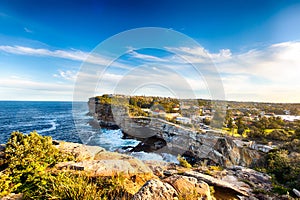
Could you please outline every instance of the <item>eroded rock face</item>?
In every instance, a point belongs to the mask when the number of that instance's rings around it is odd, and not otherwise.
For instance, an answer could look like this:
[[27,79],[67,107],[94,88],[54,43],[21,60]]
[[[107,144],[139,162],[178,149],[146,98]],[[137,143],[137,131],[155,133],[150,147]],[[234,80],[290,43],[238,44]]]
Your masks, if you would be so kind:
[[163,181],[168,183],[174,187],[180,196],[188,198],[189,197],[200,198],[204,200],[210,200],[212,199],[210,193],[209,185],[206,183],[202,181],[198,182],[196,178],[192,177],[185,176],[179,175],[173,175],[163,180]]
[[145,183],[139,191],[134,195],[132,199],[135,200],[173,200],[175,196],[176,198],[178,195],[177,191],[168,183],[164,182],[163,182],[157,179],[152,179]]
[[265,191],[271,191],[272,187],[272,185],[271,176],[267,175],[267,174],[256,171],[252,169],[240,166],[234,166],[229,168],[228,169],[228,176],[236,177],[235,178],[235,180],[226,178],[226,175],[222,180],[233,183],[233,184],[238,182],[239,181],[246,181],[251,186],[255,188],[263,189]]
[[250,196],[250,192],[248,189],[244,190],[244,188],[240,188],[240,186],[238,186],[232,183],[215,178],[211,176],[193,171],[189,171],[184,173],[185,176],[193,177],[197,179],[199,181],[203,181],[211,185],[227,189],[237,192],[235,193],[241,195],[246,196]]
[[63,152],[72,154],[75,158],[78,161],[89,160],[93,160],[95,155],[96,155],[101,152],[105,152],[106,151],[104,148],[97,146],[90,146],[77,143],[73,143],[61,141],[54,141],[55,146],[60,150]]
[[120,127],[123,132],[142,141],[133,151],[140,151],[153,152],[157,151],[170,153],[174,155],[182,154],[188,157],[188,162],[198,162],[204,160],[210,160],[212,163],[224,166],[231,166],[235,165],[250,166],[256,162],[262,156],[258,151],[238,145],[232,138],[228,137],[219,136],[213,131],[203,134],[197,132],[192,130],[166,121],[158,118],[150,118],[144,117],[130,118],[128,115],[128,110],[124,107],[112,106],[108,104],[102,104],[90,98],[89,104],[90,112],[99,123],[100,125],[105,127],[110,126],[113,128]]
[[190,162],[195,162],[200,161],[206,159],[215,164],[227,167],[228,166],[238,165],[245,166],[250,166],[260,159],[261,154],[255,150],[249,149],[251,148],[240,147],[235,143],[233,139],[229,137],[219,136],[213,133],[202,134],[179,126],[174,126],[170,124],[163,124],[161,132],[160,130],[160,135],[166,140],[168,145],[172,145],[172,148],[182,149],[180,151],[184,151],[184,155],[188,157]]

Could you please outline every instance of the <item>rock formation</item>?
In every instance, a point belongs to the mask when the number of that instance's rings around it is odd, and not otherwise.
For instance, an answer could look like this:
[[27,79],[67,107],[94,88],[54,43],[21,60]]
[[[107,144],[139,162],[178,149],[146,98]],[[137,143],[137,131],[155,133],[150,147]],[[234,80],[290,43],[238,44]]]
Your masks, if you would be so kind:
[[166,152],[175,155],[181,154],[187,158],[189,162],[194,163],[206,160],[218,165],[225,166],[241,165],[242,166],[250,166],[257,162],[261,157],[261,153],[248,147],[242,145],[232,138],[223,136],[212,131],[209,131],[204,134],[166,121],[158,118],[137,117],[133,118],[128,116],[128,112],[125,106],[107,104],[98,102],[94,97],[89,100],[89,112],[99,124],[99,127],[114,128],[119,127],[125,134],[143,141],[131,151],[135,151],[158,152],[156,153]]

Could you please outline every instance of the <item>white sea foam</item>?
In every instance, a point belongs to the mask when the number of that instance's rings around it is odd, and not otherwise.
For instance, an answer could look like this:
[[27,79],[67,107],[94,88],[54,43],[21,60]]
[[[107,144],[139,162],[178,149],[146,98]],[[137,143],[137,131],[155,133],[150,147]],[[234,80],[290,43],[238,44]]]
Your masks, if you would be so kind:
[[51,131],[56,130],[58,123],[57,125],[55,118],[54,120],[50,120],[47,122],[51,124],[51,127],[49,128],[44,129],[40,130],[37,130],[38,133],[50,132]]
[[141,160],[147,160],[164,161],[169,162],[178,163],[177,157],[173,155],[166,153],[159,154],[155,153],[149,153],[141,151],[142,152],[133,152],[129,154]]

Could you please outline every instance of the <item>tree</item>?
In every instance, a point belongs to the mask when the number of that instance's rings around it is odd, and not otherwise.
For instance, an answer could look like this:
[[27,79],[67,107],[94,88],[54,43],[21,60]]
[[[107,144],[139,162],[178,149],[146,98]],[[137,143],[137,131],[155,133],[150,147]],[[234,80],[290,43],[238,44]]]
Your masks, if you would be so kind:
[[243,133],[245,129],[245,122],[244,124],[243,117],[241,116],[239,117],[238,117],[236,121],[237,121],[236,124],[238,131],[237,129],[238,134],[241,134],[239,135],[243,134]]

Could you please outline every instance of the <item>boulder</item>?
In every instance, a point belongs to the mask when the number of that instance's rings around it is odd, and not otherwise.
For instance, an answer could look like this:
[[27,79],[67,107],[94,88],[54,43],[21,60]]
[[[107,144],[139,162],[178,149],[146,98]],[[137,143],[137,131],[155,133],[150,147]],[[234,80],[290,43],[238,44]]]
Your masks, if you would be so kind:
[[167,171],[173,171],[169,173],[177,173],[176,166],[174,163],[171,163],[163,161],[148,160],[144,160],[146,161],[143,161],[152,171],[156,176],[161,177],[165,176],[169,176]]
[[152,180],[147,181],[137,193],[133,196],[132,200],[173,200],[176,196],[177,198],[178,194],[176,190],[168,183],[164,182],[161,181],[156,179],[152,179]]
[[196,178],[192,177],[177,175],[173,175],[163,180],[163,181],[168,183],[174,187],[180,196],[184,198],[185,199],[196,199],[200,198],[203,200],[210,200],[212,199],[210,193],[209,185],[205,182],[201,181],[198,182]]
[[221,180],[208,175],[193,171],[188,171],[183,174],[183,175],[187,176],[194,177],[199,181],[203,181],[209,184],[210,185],[220,187],[235,193],[238,195],[248,196],[250,195],[250,191],[248,189],[244,190],[246,188],[240,188],[240,186],[230,183],[226,181]]
[[56,164],[56,168],[60,169],[64,169],[77,170],[83,171],[90,176],[96,177],[99,176],[114,176],[120,174],[127,175],[131,176],[132,174],[137,176],[142,175],[153,176],[152,170],[141,161],[131,156],[126,155],[113,152],[100,152],[94,156],[94,160],[86,160],[79,162],[69,161],[71,162],[63,162]]
[[240,166],[234,166],[227,169],[228,171],[228,177],[235,177],[235,180],[229,179],[225,177],[221,180],[227,181],[233,184],[235,184],[239,182],[236,180],[241,180],[245,182],[252,187],[261,189],[267,191],[271,191],[272,187],[272,185],[271,176],[267,175],[267,174],[256,171],[252,169]]
[[73,143],[60,141],[56,141],[55,146],[61,151],[65,153],[69,153],[73,155],[77,161],[92,160],[94,159],[95,155],[99,153],[100,152],[105,152],[105,149],[101,147],[97,146],[90,146],[77,143]]

